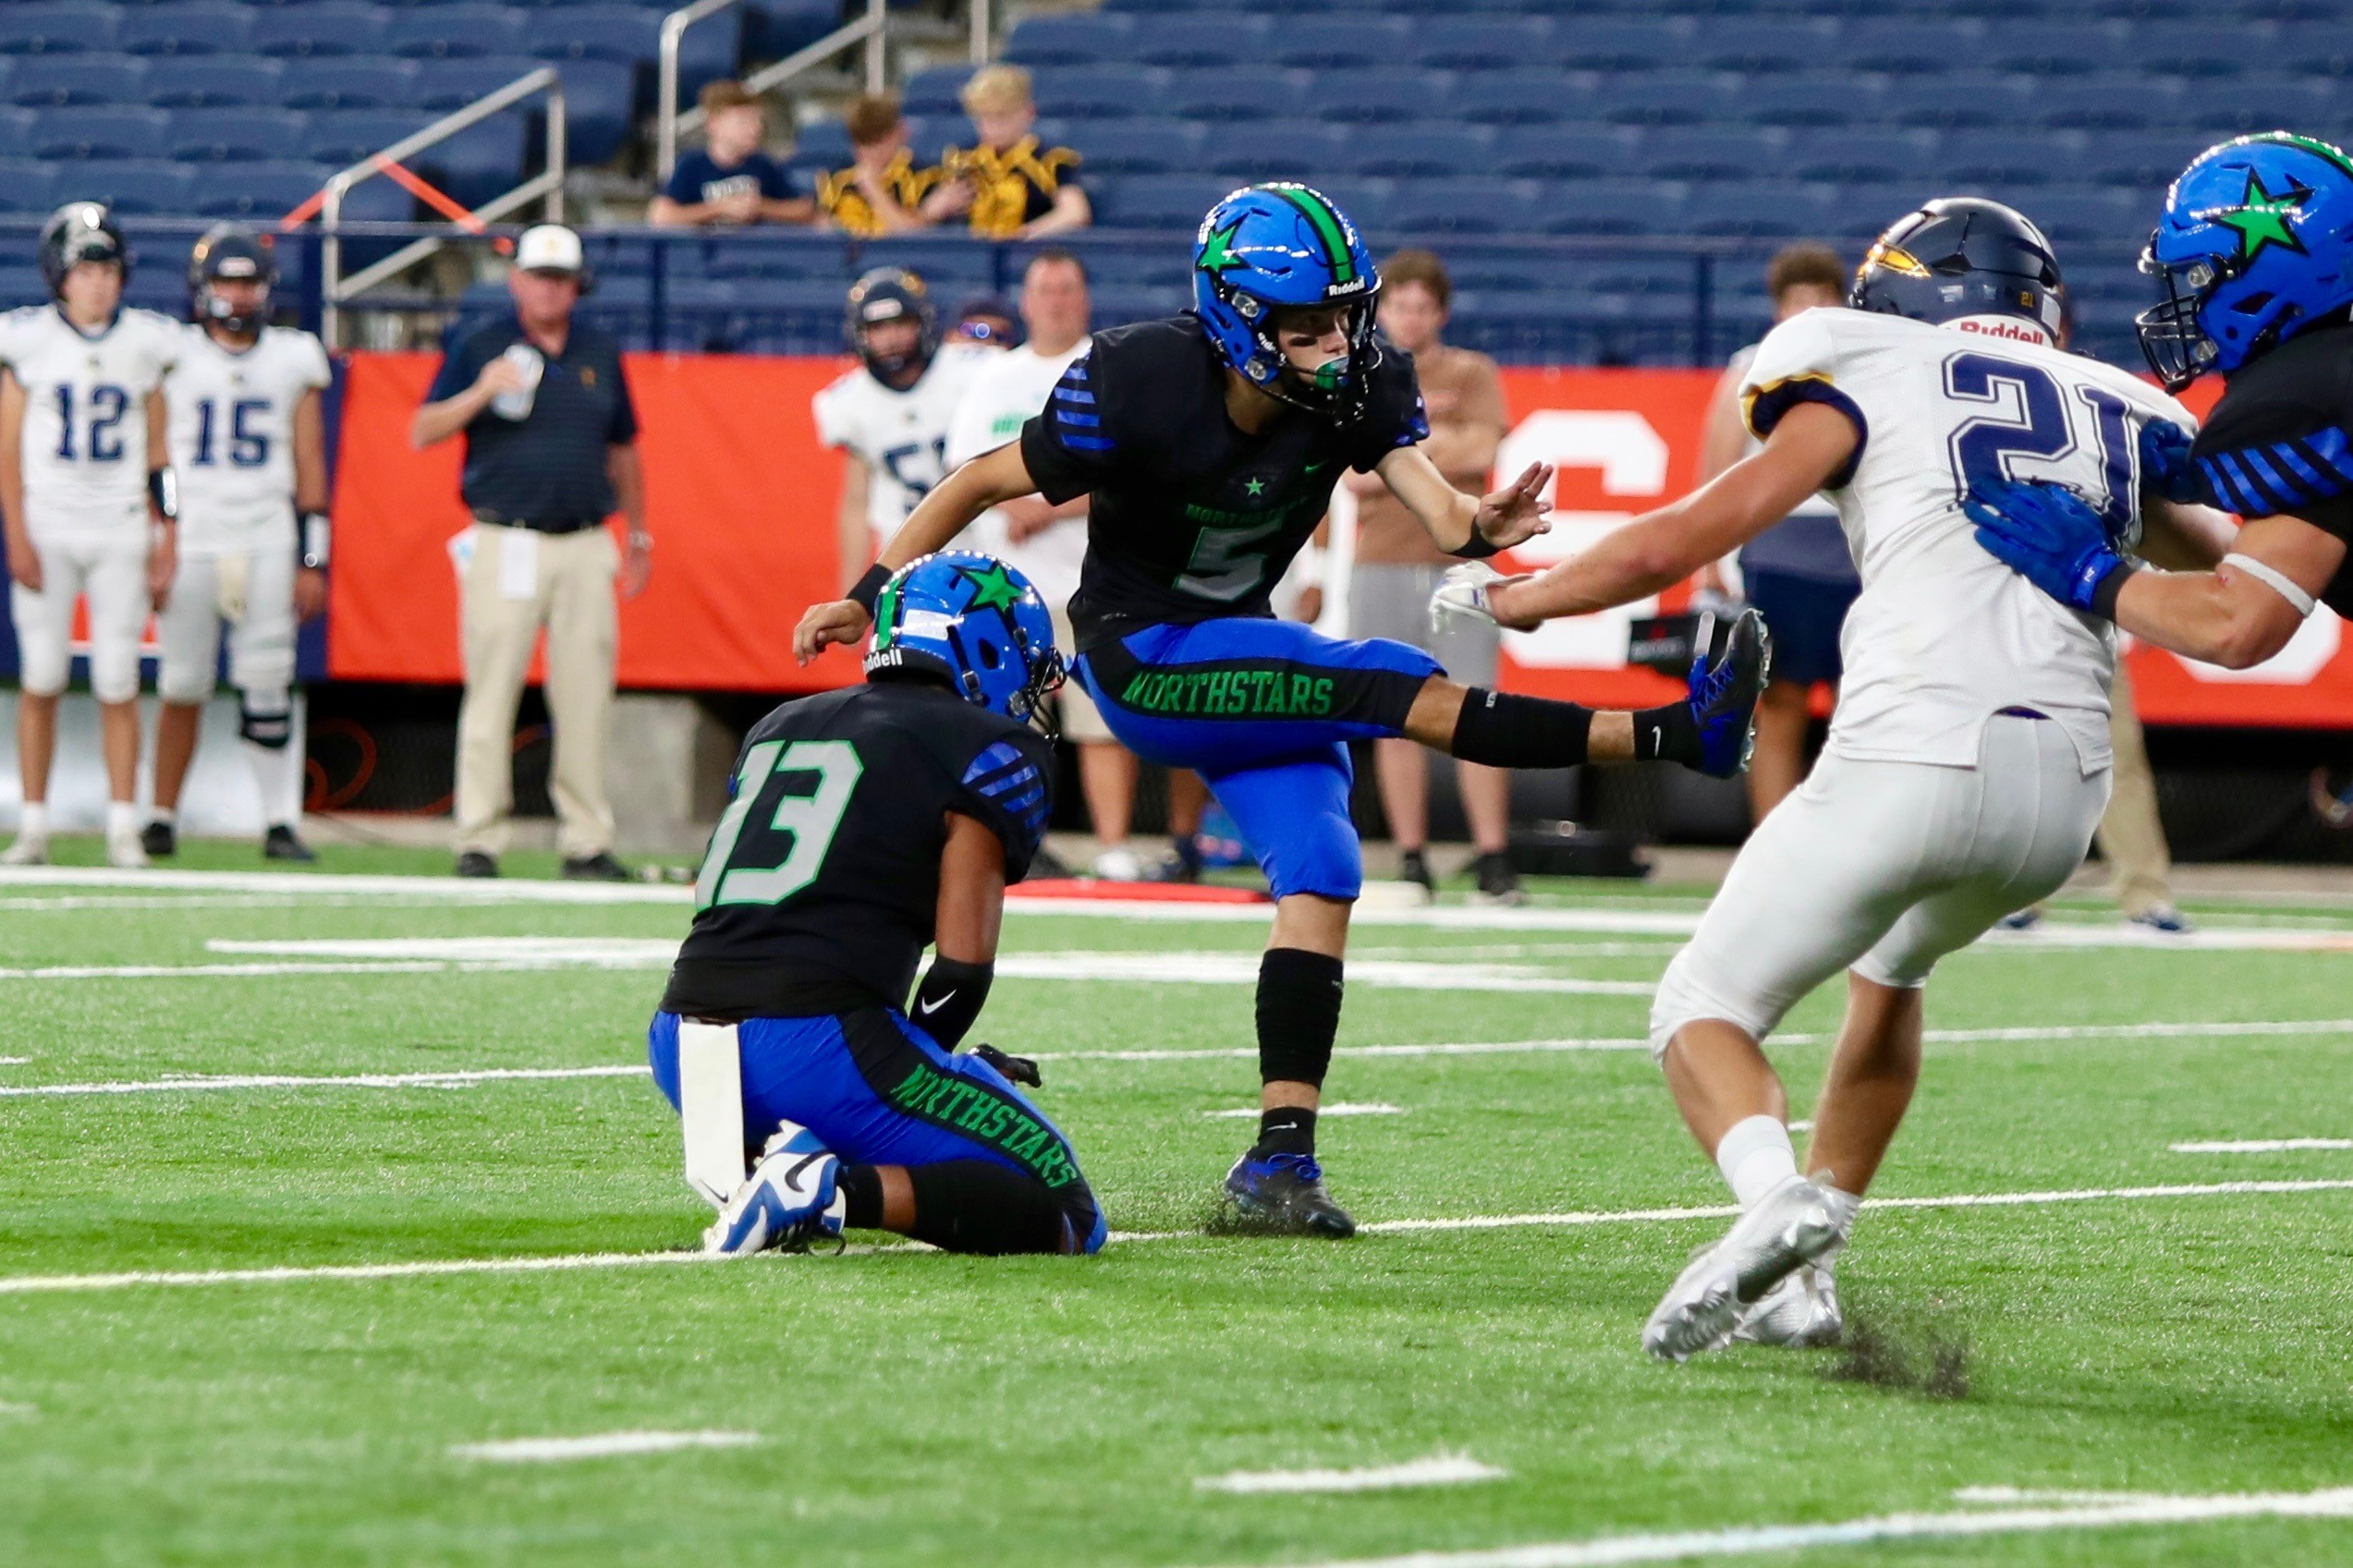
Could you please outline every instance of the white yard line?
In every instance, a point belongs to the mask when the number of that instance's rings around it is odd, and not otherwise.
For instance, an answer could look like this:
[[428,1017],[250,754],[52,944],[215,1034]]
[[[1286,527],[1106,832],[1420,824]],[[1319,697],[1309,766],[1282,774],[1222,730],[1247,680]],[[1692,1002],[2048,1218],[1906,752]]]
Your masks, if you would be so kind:
[[[1335,1102],[1322,1105],[1317,1112],[1319,1120],[1335,1117],[1404,1114],[1405,1108],[1393,1104],[1375,1102]],[[1238,1108],[1208,1111],[1201,1113],[1207,1117],[1220,1119],[1250,1119],[1259,1117],[1262,1112],[1259,1106],[1246,1106]]]
[[2173,1494],[2103,1489],[2022,1489],[2009,1485],[1957,1488],[1952,1492],[1954,1501],[1970,1504],[2004,1506],[2043,1504],[2098,1504],[2169,1501]]
[[1315,1469],[1286,1471],[1234,1472],[1219,1477],[1196,1478],[1196,1489],[1239,1494],[1283,1493],[1337,1493],[1468,1483],[1502,1478],[1509,1472],[1462,1455],[1441,1454],[1396,1465],[1350,1469]]
[[287,977],[299,975],[403,974],[445,973],[455,966],[442,962],[332,962],[324,963],[263,963],[190,965],[64,966],[0,969],[0,980],[59,980]]
[[[719,1261],[696,1251],[635,1254],[586,1254],[354,1265],[99,1274],[0,1276],[0,1295],[105,1290],[144,1286],[195,1286],[324,1280],[371,1280],[423,1276],[540,1272]],[[2284,1195],[2353,1190],[2353,1179],[2227,1183],[1971,1195],[1866,1200],[1865,1209],[1912,1209],[2045,1205],[2103,1200],[2142,1200],[2225,1195]],[[1377,1222],[1359,1228],[1374,1234],[1678,1222],[1732,1217],[1737,1206],[1721,1206]],[[1201,1232],[1112,1234],[1114,1243],[1206,1239]]]
[[416,1088],[447,1088],[491,1082],[591,1078],[645,1078],[650,1071],[643,1064],[561,1068],[457,1070],[405,1074],[371,1074],[331,1076],[262,1075],[188,1076],[154,1080],[0,1086],[0,1098],[58,1097],[280,1088],[305,1089],[347,1088],[388,1089]]
[[2256,1140],[2176,1142],[2168,1146],[2171,1152],[2206,1154],[2238,1153],[2261,1153],[2299,1150],[2353,1150],[2353,1138],[2310,1137],[2292,1137],[2276,1139]]
[[1999,1511],[1896,1514],[1821,1524],[1741,1526],[1725,1529],[1624,1535],[1484,1550],[1424,1552],[1374,1559],[1334,1560],[1314,1568],[1603,1568],[1612,1565],[1731,1558],[1893,1540],[1982,1538],[1993,1536],[2273,1518],[2353,1518],[2353,1487],[2305,1492],[2171,1496]]
[[453,1457],[496,1463],[543,1463],[676,1452],[683,1450],[737,1448],[763,1442],[761,1434],[746,1431],[713,1430],[674,1432],[636,1430],[573,1437],[508,1440],[456,1445],[449,1451]]
[[400,895],[461,904],[523,903],[596,905],[636,904],[691,905],[694,890],[687,884],[583,882],[526,879],[470,879],[377,874],[336,874],[153,869],[128,870],[92,867],[25,867],[0,869],[0,888],[90,887],[130,889],[154,895],[177,891],[268,893],[298,897],[319,895]]

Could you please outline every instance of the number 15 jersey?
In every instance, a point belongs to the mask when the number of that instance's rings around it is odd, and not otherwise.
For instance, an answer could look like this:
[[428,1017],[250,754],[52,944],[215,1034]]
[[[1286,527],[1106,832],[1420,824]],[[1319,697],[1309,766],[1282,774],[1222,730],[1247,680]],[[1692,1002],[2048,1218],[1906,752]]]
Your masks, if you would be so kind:
[[1835,407],[1854,424],[1859,444],[1848,468],[1827,486],[1863,585],[1840,636],[1845,672],[1827,746],[1844,757],[1975,767],[1985,720],[2006,707],[2030,708],[2065,726],[2086,774],[2109,765],[2108,688],[2114,667],[2113,628],[2052,600],[1982,549],[1959,504],[1973,480],[2051,480],[2068,486],[2108,517],[2112,537],[2137,539],[2140,492],[2137,432],[2154,418],[2194,431],[2195,419],[2175,400],[2127,372],[2034,342],[1842,308],[1814,308],[1780,324],[1761,344],[1740,387],[1745,419],[1761,439],[1800,402]]
[[0,355],[27,395],[20,446],[27,527],[36,540],[76,542],[144,540],[147,522],[147,399],[177,361],[184,343],[181,325],[151,310],[123,308],[103,330],[85,334],[53,305],[18,309],[0,318]]
[[192,557],[263,551],[294,552],[294,417],[302,396],[332,381],[327,357],[319,338],[307,332],[269,327],[243,351],[225,347],[198,324],[185,327],[188,342],[170,385],[169,446],[181,493],[180,552]]

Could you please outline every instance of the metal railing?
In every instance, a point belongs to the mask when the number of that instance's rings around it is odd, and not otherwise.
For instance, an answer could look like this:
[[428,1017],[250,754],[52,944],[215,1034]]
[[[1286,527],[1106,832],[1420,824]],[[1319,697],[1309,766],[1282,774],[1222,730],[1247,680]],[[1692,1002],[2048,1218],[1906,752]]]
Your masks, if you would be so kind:
[[321,333],[331,347],[337,342],[341,305],[435,252],[449,240],[451,229],[419,238],[347,277],[342,274],[341,209],[351,188],[420,152],[537,94],[546,94],[544,123],[546,148],[543,171],[472,210],[472,221],[486,224],[544,198],[546,221],[562,221],[566,169],[567,115],[561,72],[553,66],[539,67],[331,176],[322,191]]

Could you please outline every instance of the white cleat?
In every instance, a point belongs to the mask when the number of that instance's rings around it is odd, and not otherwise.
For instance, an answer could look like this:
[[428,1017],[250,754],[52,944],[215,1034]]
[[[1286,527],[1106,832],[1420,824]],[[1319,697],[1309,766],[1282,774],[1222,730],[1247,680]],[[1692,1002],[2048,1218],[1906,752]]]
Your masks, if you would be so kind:
[[117,833],[110,833],[106,840],[107,859],[110,866],[116,869],[147,869],[151,863],[136,831]]
[[1805,1177],[1792,1175],[1739,1219],[1723,1239],[1699,1255],[1680,1274],[1644,1326],[1643,1345],[1652,1356],[1677,1362],[1728,1343],[1745,1313],[1790,1273],[1832,1251],[1844,1238],[1846,1225],[1832,1194]]
[[6,852],[0,852],[0,865],[12,866],[39,866],[49,864],[49,846],[46,837],[20,835],[10,844]]
[[807,1128],[786,1122],[768,1140],[760,1162],[703,1234],[703,1252],[718,1257],[744,1257],[768,1250],[806,1252],[814,1240],[840,1237],[846,1204],[836,1181],[840,1162]]
[[1099,853],[1091,866],[1091,875],[1098,880],[1111,881],[1137,881],[1144,880],[1145,869],[1141,861],[1133,852],[1124,847],[1115,847]]
[[1733,1342],[1793,1348],[1815,1348],[1836,1344],[1843,1335],[1843,1321],[1833,1266],[1835,1248],[1817,1263],[1801,1267],[1786,1276],[1742,1317],[1732,1336]]

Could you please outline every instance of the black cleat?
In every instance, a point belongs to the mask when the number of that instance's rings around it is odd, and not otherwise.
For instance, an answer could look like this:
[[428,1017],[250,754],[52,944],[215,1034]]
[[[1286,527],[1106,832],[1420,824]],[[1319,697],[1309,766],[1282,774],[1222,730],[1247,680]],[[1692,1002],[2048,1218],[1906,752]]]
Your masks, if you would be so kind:
[[492,879],[501,875],[497,860],[487,853],[477,851],[460,853],[456,861],[455,874],[460,878],[476,879]]
[[1527,903],[1527,895],[1506,851],[1480,853],[1473,864],[1478,886],[1474,902],[1494,906],[1519,906]]
[[1259,1159],[1247,1152],[1230,1171],[1223,1187],[1234,1212],[1245,1227],[1268,1234],[1325,1236],[1337,1239],[1354,1235],[1355,1221],[1334,1202],[1323,1183],[1321,1168],[1312,1155],[1280,1153]]
[[634,880],[629,869],[608,852],[600,852],[588,857],[567,857],[562,862],[560,873],[565,880],[604,881],[627,881]]
[[171,857],[177,854],[177,840],[176,830],[173,824],[158,820],[149,822],[141,832],[140,840],[142,850],[150,857]]
[[1435,883],[1422,849],[1401,851],[1399,876],[1401,881],[1417,886],[1420,889],[1424,902],[1433,902],[1435,897]]
[[[303,843],[290,825],[279,824],[268,828],[263,845],[263,858],[272,861],[299,863],[315,863],[318,857],[315,852]],[[157,853],[151,847],[150,854]],[[163,853],[170,853],[168,848]]]

